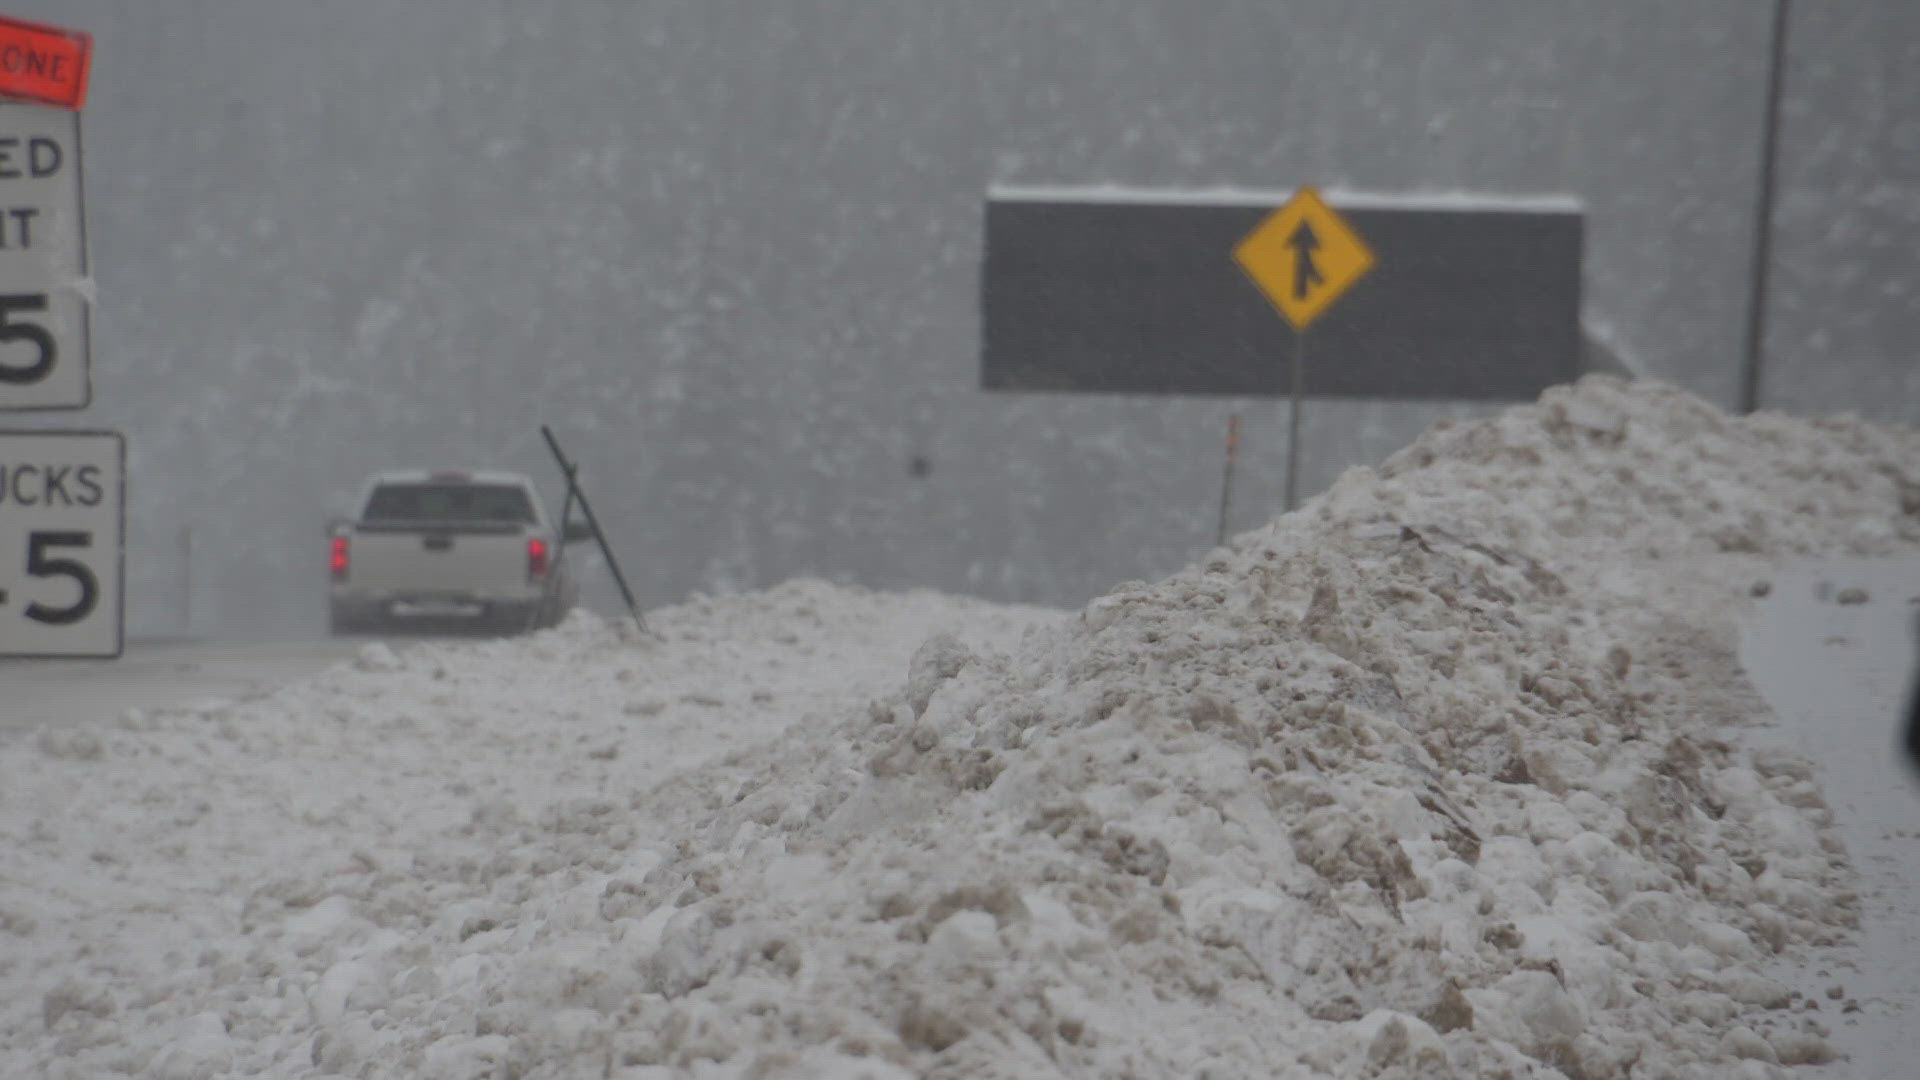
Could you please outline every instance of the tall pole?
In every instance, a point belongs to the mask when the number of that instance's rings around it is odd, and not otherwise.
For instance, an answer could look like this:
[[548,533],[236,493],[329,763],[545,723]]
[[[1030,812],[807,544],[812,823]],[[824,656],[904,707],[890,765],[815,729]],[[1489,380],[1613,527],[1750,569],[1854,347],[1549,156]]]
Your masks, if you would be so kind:
[[1229,417],[1228,431],[1216,541],[1216,546],[1224,545],[1227,535],[1230,500],[1239,442],[1240,416],[1237,412]]
[[191,525],[183,525],[180,530],[181,585],[180,594],[180,616],[182,637],[192,638],[193,629],[193,531]]
[[606,538],[600,527],[585,493],[579,486],[577,480],[578,466],[565,456],[550,428],[543,424],[540,430],[565,478],[569,489],[569,500],[577,499],[624,601],[638,628],[643,632],[650,632]]
[[1751,413],[1759,407],[1770,274],[1778,138],[1789,14],[1789,0],[1775,0],[1772,22],[1765,119],[1755,215],[1753,254],[1740,405],[1741,413]]
[[1285,505],[1289,512],[1297,507],[1298,478],[1300,454],[1302,402],[1304,381],[1305,349],[1306,333],[1302,330],[1295,330],[1295,349],[1291,375],[1291,397],[1286,479],[1285,486]]

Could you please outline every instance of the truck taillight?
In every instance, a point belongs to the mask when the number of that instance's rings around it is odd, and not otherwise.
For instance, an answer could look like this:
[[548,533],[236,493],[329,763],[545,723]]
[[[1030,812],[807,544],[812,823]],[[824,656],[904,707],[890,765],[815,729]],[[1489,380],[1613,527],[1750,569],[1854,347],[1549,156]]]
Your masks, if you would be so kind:
[[346,535],[336,535],[331,539],[330,568],[332,577],[337,580],[346,578],[350,566],[349,539]]
[[547,572],[549,561],[549,546],[545,540],[537,537],[528,539],[527,548],[528,575],[530,579],[542,578]]

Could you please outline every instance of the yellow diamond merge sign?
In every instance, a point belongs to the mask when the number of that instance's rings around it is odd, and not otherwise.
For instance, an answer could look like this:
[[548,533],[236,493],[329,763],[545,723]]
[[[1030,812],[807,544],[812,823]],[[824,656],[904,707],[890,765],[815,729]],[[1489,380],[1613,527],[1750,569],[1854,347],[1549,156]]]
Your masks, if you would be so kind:
[[1314,187],[1301,187],[1288,202],[1269,216],[1234,248],[1234,259],[1296,330],[1304,330],[1373,266],[1373,253],[1345,221],[1323,201]]

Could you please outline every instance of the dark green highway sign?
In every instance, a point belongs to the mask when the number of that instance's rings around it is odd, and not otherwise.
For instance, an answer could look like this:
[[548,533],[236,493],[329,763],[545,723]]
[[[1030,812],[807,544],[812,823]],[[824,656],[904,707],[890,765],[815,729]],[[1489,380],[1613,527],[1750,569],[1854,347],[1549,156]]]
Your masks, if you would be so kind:
[[[1288,196],[1004,187],[991,192],[985,207],[982,386],[987,390],[1257,396],[1289,394],[1295,330],[1235,257],[1236,248],[1273,216]],[[1523,400],[1580,375],[1583,212],[1571,199],[1454,195],[1362,196],[1327,192],[1326,202],[1371,250],[1371,265],[1322,315],[1315,310],[1304,389],[1307,396],[1400,399]],[[1295,228],[1276,251],[1275,271],[1303,289],[1324,275],[1325,237]]]

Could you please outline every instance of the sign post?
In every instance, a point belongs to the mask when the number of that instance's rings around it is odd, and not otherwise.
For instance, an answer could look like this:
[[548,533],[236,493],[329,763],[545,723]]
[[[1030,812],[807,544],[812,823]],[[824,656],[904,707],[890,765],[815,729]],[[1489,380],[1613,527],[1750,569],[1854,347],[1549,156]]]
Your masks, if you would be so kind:
[[120,433],[87,431],[0,431],[0,656],[115,658],[122,653],[125,443]]
[[1234,471],[1238,455],[1241,415],[1236,411],[1229,418],[1223,473],[1221,500],[1215,546],[1224,545],[1227,535]]
[[626,605],[640,632],[649,633],[647,625],[608,542],[577,479],[579,465],[567,458],[549,427],[542,424],[541,433],[563,474],[568,489],[560,521],[563,532],[570,517],[572,504],[577,500]]
[[1324,202],[1314,187],[1301,187],[1294,196],[1242,239],[1233,252],[1235,261],[1294,329],[1294,354],[1291,369],[1291,398],[1285,500],[1288,511],[1296,507],[1302,400],[1304,393],[1307,328],[1374,265],[1372,252],[1351,227]]

